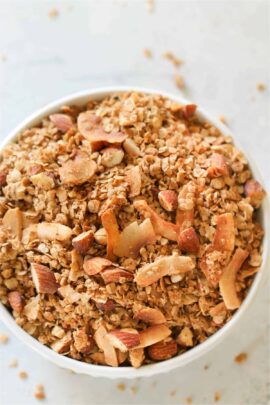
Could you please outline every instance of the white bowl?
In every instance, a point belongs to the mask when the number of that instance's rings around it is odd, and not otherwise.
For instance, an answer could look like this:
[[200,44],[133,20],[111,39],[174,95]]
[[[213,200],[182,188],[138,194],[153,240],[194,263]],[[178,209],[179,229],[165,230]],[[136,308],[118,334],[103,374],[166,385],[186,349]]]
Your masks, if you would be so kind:
[[[260,220],[265,232],[263,247],[263,259],[260,271],[257,274],[247,296],[242,304],[229,322],[221,329],[202,343],[188,351],[180,355],[169,360],[158,363],[143,366],[138,369],[127,367],[112,368],[112,367],[88,364],[66,357],[55,352],[51,349],[43,345],[17,325],[13,317],[4,305],[0,304],[0,318],[11,330],[17,337],[34,350],[52,362],[63,368],[71,369],[77,373],[86,374],[99,377],[118,378],[131,378],[152,376],[160,373],[167,372],[178,367],[182,367],[205,354],[223,341],[226,335],[236,329],[238,321],[247,310],[254,298],[260,284],[268,269],[269,259],[269,248],[268,244],[269,238],[269,205],[267,199],[265,199],[260,211]],[[0,145],[0,151],[9,143],[15,140],[17,135],[25,129],[39,123],[42,118],[50,114],[59,110],[62,105],[83,105],[90,99],[101,99],[106,96],[116,92],[120,92],[135,91],[154,94],[160,94],[182,104],[186,104],[190,102],[177,95],[170,94],[160,91],[150,89],[131,87],[121,87],[117,86],[88,90],[70,95],[51,103],[33,114],[13,130]],[[197,108],[197,114],[200,119],[208,121],[218,128],[224,135],[232,135],[229,129],[218,120],[210,116],[203,109]],[[247,158],[254,177],[263,185],[262,180],[257,168],[246,152],[244,153]],[[233,136],[236,147],[240,146]]]

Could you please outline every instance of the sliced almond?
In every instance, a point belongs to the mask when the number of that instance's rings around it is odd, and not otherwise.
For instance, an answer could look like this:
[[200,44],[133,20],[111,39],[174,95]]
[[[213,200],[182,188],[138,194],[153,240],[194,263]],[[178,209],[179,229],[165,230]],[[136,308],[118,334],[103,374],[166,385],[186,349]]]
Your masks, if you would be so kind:
[[152,284],[157,281],[161,278],[167,275],[171,275],[183,273],[190,271],[194,269],[194,264],[191,258],[186,256],[165,256],[155,260],[153,263],[147,264],[142,267],[138,270],[134,281],[141,287],[145,287]]
[[217,217],[217,224],[213,242],[212,244],[214,250],[232,252],[234,248],[235,242],[235,228],[233,216],[231,213],[224,213],[226,214],[222,214]]
[[143,246],[155,243],[156,237],[151,221],[149,219],[145,219],[140,225],[135,221],[124,228],[119,237],[118,244],[114,247],[113,252],[116,256],[123,257],[132,257],[136,258],[139,254],[140,250]]
[[116,283],[121,281],[122,280],[133,280],[134,277],[133,274],[121,268],[115,267],[110,267],[112,268],[107,268],[101,272],[101,275],[105,283]]
[[80,254],[85,255],[89,249],[93,242],[94,238],[94,234],[92,230],[89,230],[78,235],[77,237],[73,238],[72,243],[73,246]]
[[219,282],[220,292],[223,298],[226,308],[232,310],[236,309],[240,306],[241,302],[237,294],[235,284],[235,280],[237,272],[239,271],[242,265],[248,256],[249,255],[248,251],[238,248],[235,252],[229,264],[224,270],[221,278]]
[[96,331],[94,335],[94,338],[97,345],[104,353],[104,356],[106,364],[115,367],[119,366],[118,365],[118,361],[117,354],[115,349],[108,339],[106,338],[107,334],[107,332],[106,328],[102,325],[100,325],[98,329]]
[[66,299],[67,302],[72,304],[73,303],[78,302],[81,298],[81,294],[77,292],[69,285],[65,285],[58,288],[58,292],[62,297]]
[[71,252],[71,263],[69,276],[69,280],[72,281],[77,281],[79,277],[83,276],[82,265],[83,267],[83,259],[81,255],[79,254],[77,250],[73,249]]
[[129,186],[129,197],[134,197],[140,195],[141,191],[142,182],[140,170],[139,166],[132,166],[128,171],[126,175],[126,180]]
[[166,341],[162,341],[154,344],[148,347],[147,352],[150,358],[155,361],[161,361],[169,359],[173,357],[177,354],[178,351],[177,344],[175,341],[172,340],[167,342]]
[[63,225],[59,223],[54,223],[42,222],[37,225],[37,235],[39,239],[52,240],[50,241],[56,240],[65,242],[66,241],[70,240],[72,235],[72,230],[67,226]]
[[249,179],[245,184],[244,189],[245,194],[250,200],[251,205],[257,208],[260,206],[262,201],[266,194],[263,188],[259,182],[253,179]]
[[84,260],[83,268],[86,274],[87,274],[90,276],[95,275],[99,273],[106,268],[112,266],[113,263],[111,261],[104,258],[99,257],[95,257],[93,258]]
[[136,144],[131,138],[127,138],[123,143],[123,147],[126,152],[130,157],[134,158],[142,155],[142,154],[139,148]]
[[83,328],[78,330],[74,331],[72,335],[74,340],[74,346],[77,351],[83,354],[88,354],[92,351],[95,346],[95,342],[92,336],[88,335]]
[[150,219],[156,234],[164,237],[170,240],[177,241],[178,237],[178,227],[174,224],[170,222],[164,220],[151,208],[149,206],[145,200],[138,200],[134,201],[134,206],[141,214],[142,215]]
[[137,349],[131,349],[129,352],[129,360],[131,364],[134,368],[139,368],[142,364],[144,360],[145,356],[144,355],[144,350],[143,348],[139,348]]
[[69,129],[73,127],[73,123],[71,118],[70,116],[66,114],[57,113],[55,114],[51,114],[49,117],[51,121],[57,129],[64,133],[68,131]]
[[3,226],[11,231],[11,233],[19,239],[21,239],[22,235],[23,217],[22,213],[19,208],[16,208],[12,209],[8,209],[8,210],[5,214],[2,220]]
[[48,191],[55,187],[55,183],[53,178],[54,177],[49,174],[51,173],[42,172],[31,176],[31,181],[33,184],[41,189]]
[[146,323],[153,325],[163,324],[166,323],[166,319],[162,312],[160,310],[153,308],[143,308],[136,312],[136,313],[134,317],[135,319],[140,320]]
[[160,204],[166,211],[171,212],[176,210],[178,206],[178,197],[175,191],[171,190],[163,190],[159,192],[158,197]]
[[38,317],[40,310],[40,304],[39,295],[35,296],[37,297],[33,297],[28,300],[23,310],[23,312],[27,319],[31,321],[35,321]]
[[192,347],[193,345],[193,334],[190,328],[186,327],[184,327],[181,331],[176,340],[179,345],[186,347]]
[[107,233],[105,229],[106,228],[100,228],[95,232],[94,237],[95,240],[98,244],[106,246],[107,244]]
[[192,117],[195,113],[197,108],[197,105],[193,104],[189,104],[181,106],[181,110],[185,118],[188,119]]
[[47,267],[43,265],[36,263],[32,263],[31,266],[31,272],[33,281],[35,285],[35,287],[38,293],[42,293],[53,294],[57,291],[58,287],[59,287],[57,282],[56,281],[54,273]]
[[139,348],[143,348],[149,346],[150,346],[167,338],[171,334],[171,330],[165,325],[156,325],[148,328],[147,328],[139,333],[140,337],[140,343]]
[[197,254],[199,251],[200,247],[200,243],[199,238],[194,228],[190,227],[180,232],[178,242],[180,249],[184,252],[192,254]]
[[72,332],[68,332],[64,337],[58,340],[51,344],[51,348],[55,351],[60,354],[65,354],[69,352],[71,343],[72,342],[71,333]]
[[102,213],[101,218],[102,224],[107,234],[107,257],[110,261],[114,259],[114,247],[115,249],[119,242],[120,234],[119,229],[116,217],[113,209],[111,208]]
[[207,173],[210,178],[214,178],[222,176],[228,176],[230,175],[230,171],[229,167],[226,162],[226,159],[224,155],[217,153],[215,153],[211,156],[210,161],[210,166],[207,171]]
[[107,335],[108,340],[110,341],[113,346],[123,352],[125,352],[139,345],[140,343],[140,337],[138,331],[134,329],[130,328],[128,329],[122,329],[110,331]]
[[101,157],[101,164],[106,167],[109,168],[119,165],[122,161],[124,157],[124,153],[122,149],[120,148],[111,147],[107,147],[101,151],[102,156]]
[[84,183],[90,180],[94,176],[97,166],[95,162],[91,159],[87,153],[78,150],[74,158],[69,160],[62,165],[59,169],[59,173],[62,183],[68,185],[79,185]]
[[14,311],[18,313],[22,312],[22,311],[24,307],[24,300],[21,294],[17,291],[13,291],[8,294],[8,300],[11,307]]

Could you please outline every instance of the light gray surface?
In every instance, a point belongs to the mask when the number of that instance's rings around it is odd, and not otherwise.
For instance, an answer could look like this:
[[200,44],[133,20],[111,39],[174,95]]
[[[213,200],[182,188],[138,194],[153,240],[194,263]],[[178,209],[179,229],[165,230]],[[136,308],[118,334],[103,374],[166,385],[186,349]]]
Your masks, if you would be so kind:
[[[162,56],[164,52],[170,50],[185,61],[179,72],[186,78],[187,88],[184,95],[196,102],[215,115],[224,114],[230,126],[257,163],[269,187],[269,154],[270,150],[269,111],[269,3],[265,1],[156,1],[153,14],[148,13],[146,1],[134,0],[82,1],[0,0],[0,137],[4,137],[11,129],[30,113],[48,102],[71,92],[93,87],[118,84],[147,86],[177,92],[173,79],[175,69]],[[120,404],[183,404],[187,396],[192,396],[195,404],[209,404],[214,402],[214,392],[221,391],[221,404],[269,404],[269,338],[267,326],[269,322],[269,281],[261,288],[253,305],[232,335],[221,346],[188,367],[157,377],[126,383],[126,391],[120,392],[116,387],[119,382],[73,375],[50,364],[32,352],[11,335],[9,345],[0,345],[0,403],[6,405],[30,405],[38,402],[33,397],[34,385],[44,383],[49,405]],[[241,366],[234,363],[233,357],[241,351],[248,351],[249,360]],[[19,360],[19,369],[8,369],[8,362],[15,357]],[[151,59],[145,59],[142,52],[143,48],[150,48],[155,56]],[[258,82],[268,83],[268,90],[261,93],[255,88]],[[59,9],[59,18],[50,19],[47,12],[53,8]],[[29,375],[28,381],[19,380],[18,370],[26,370]],[[139,388],[135,395],[129,391],[133,385]],[[0,333],[7,330],[0,323]],[[203,370],[206,363],[210,366],[208,370]],[[176,389],[175,397],[169,394]]]

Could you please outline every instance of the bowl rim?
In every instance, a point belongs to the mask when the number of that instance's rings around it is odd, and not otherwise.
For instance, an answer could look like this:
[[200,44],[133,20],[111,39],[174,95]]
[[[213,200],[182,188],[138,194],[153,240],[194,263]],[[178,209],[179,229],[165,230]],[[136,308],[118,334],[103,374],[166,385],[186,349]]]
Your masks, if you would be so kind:
[[[234,327],[247,310],[252,302],[265,275],[270,262],[269,255],[269,232],[266,225],[267,221],[270,217],[270,208],[268,198],[265,198],[261,208],[261,214],[263,227],[265,233],[263,243],[263,258],[260,270],[256,275],[251,287],[246,297],[239,308],[228,322],[218,331],[203,342],[186,352],[166,361],[143,366],[139,369],[135,369],[131,367],[122,367],[114,368],[107,366],[89,364],[59,354],[41,343],[26,332],[21,327],[16,324],[15,320],[5,306],[0,303],[0,319],[21,341],[48,360],[57,365],[63,368],[70,369],[77,373],[90,375],[96,377],[107,377],[113,379],[119,378],[126,379],[141,377],[148,377],[162,373],[167,372],[176,368],[185,366],[208,352],[220,343]],[[118,86],[116,85],[89,89],[73,93],[49,103],[26,118],[9,133],[0,144],[0,154],[5,146],[16,139],[19,133],[25,129],[38,123],[44,117],[59,110],[62,105],[81,105],[92,99],[99,100],[110,94],[128,92],[139,92],[149,94],[160,95],[182,104],[190,104],[191,102],[180,95],[171,93],[161,90],[135,86]],[[265,187],[261,174],[252,159],[239,142],[237,136],[233,135],[227,126],[198,106],[196,113],[201,120],[206,120],[218,128],[222,133],[233,137],[233,141],[236,147],[243,151],[248,161],[251,170],[254,176]]]

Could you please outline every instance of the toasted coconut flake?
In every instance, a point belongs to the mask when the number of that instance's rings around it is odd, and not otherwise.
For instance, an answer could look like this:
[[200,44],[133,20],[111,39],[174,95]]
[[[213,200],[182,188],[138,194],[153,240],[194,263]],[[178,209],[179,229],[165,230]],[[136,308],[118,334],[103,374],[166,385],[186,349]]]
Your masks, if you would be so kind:
[[64,133],[66,132],[73,127],[73,123],[71,118],[70,116],[66,114],[57,113],[55,114],[51,114],[49,117],[51,121],[57,129]]
[[158,342],[148,347],[147,351],[150,358],[155,361],[161,361],[169,359],[173,357],[177,354],[178,351],[177,344],[174,340],[169,340],[171,341],[164,341]]
[[258,209],[262,201],[266,194],[263,188],[259,182],[253,179],[246,181],[244,188],[245,194],[250,200],[251,205]]
[[134,201],[134,207],[144,216],[149,218],[153,226],[154,230],[156,234],[164,237],[170,240],[177,241],[178,237],[178,227],[174,224],[170,222],[164,220],[151,208],[150,208],[145,200],[136,200],[138,201]]
[[142,364],[144,360],[145,356],[144,355],[144,350],[143,348],[139,348],[137,349],[131,349],[129,352],[129,360],[131,364],[134,368],[139,368]]
[[116,256],[123,257],[132,257],[136,258],[139,254],[141,248],[146,245],[153,244],[156,240],[156,236],[151,222],[148,218],[142,222],[144,223],[138,224],[136,221],[128,225],[121,233],[118,242],[113,251]]
[[146,323],[153,325],[163,324],[166,323],[166,319],[162,312],[160,310],[153,308],[143,308],[138,311],[137,311],[135,315],[135,319],[140,320]]
[[129,193],[129,197],[134,197],[140,195],[142,183],[140,170],[139,166],[132,166],[128,171],[126,175],[126,180],[129,186],[130,191]]
[[19,313],[22,312],[22,311],[24,307],[24,300],[21,294],[17,291],[13,291],[8,294],[8,300],[10,305],[13,310]]
[[101,275],[105,283],[115,283],[119,282],[123,279],[124,280],[133,280],[134,277],[133,274],[121,268],[117,267],[109,267],[111,268],[107,268],[101,272]]
[[102,224],[107,234],[107,259],[112,260],[114,260],[114,250],[118,244],[119,242],[120,234],[118,225],[116,217],[113,209],[107,209],[106,211],[102,213],[101,218]]
[[83,276],[82,266],[83,264],[83,259],[81,255],[74,249],[71,252],[71,264],[69,276],[69,280],[72,281],[77,281],[78,278],[82,276]]
[[54,223],[42,222],[37,225],[37,235],[39,239],[52,240],[50,241],[56,240],[65,242],[71,239],[72,234],[72,230],[68,227],[59,223]]
[[160,204],[165,210],[171,212],[176,210],[178,206],[178,198],[176,192],[172,190],[163,190],[159,192],[158,197]]
[[141,287],[145,287],[152,284],[157,281],[161,278],[167,275],[171,275],[183,273],[190,271],[194,269],[194,264],[191,258],[186,256],[165,256],[155,260],[154,262],[143,266],[138,271],[135,278],[135,282]]
[[215,234],[213,242],[213,249],[215,250],[232,252],[234,248],[235,242],[235,229],[233,215],[230,213],[224,213],[226,214],[222,214],[217,217],[217,225]]
[[122,149],[120,148],[111,147],[107,147],[101,151],[102,156],[101,159],[101,164],[106,167],[109,168],[116,166],[121,163],[124,157],[124,153]]
[[139,333],[140,337],[140,343],[139,348],[143,348],[149,346],[150,346],[167,338],[171,334],[171,330],[165,325],[156,325],[145,329]]
[[230,175],[230,171],[229,167],[226,162],[226,159],[224,155],[217,153],[215,153],[211,156],[210,161],[210,166],[207,171],[207,173],[210,178],[214,178],[222,176],[228,176]]
[[180,231],[178,242],[179,245],[181,250],[187,253],[196,254],[199,252],[200,248],[200,243],[199,238],[194,228],[190,227],[191,228],[184,229],[181,233]]
[[241,302],[236,292],[235,281],[236,275],[239,270],[249,254],[248,251],[238,248],[235,252],[229,264],[224,270],[221,278],[219,283],[220,291],[224,301],[226,308],[232,310],[236,309],[240,306]]
[[134,158],[142,155],[142,154],[139,148],[133,140],[129,138],[127,138],[123,143],[123,147],[126,152],[130,157]]
[[110,341],[113,346],[123,352],[125,352],[139,345],[140,343],[140,337],[138,331],[134,329],[130,328],[126,329],[117,329],[110,332],[107,335],[108,340]]
[[90,276],[95,275],[99,273],[106,268],[112,266],[113,263],[109,260],[99,257],[95,257],[90,259],[84,260],[83,268],[86,274],[87,274]]
[[31,272],[33,281],[35,285],[35,287],[38,293],[42,293],[53,294],[57,291],[58,287],[54,274],[49,268],[43,265],[41,265],[37,263],[32,263],[31,266]]
[[8,210],[5,214],[2,220],[3,224],[3,226],[11,231],[11,233],[19,239],[21,239],[22,235],[23,217],[22,213],[19,208],[15,208],[13,209],[8,209]]
[[72,243],[73,246],[80,254],[85,255],[89,249],[93,242],[94,238],[94,234],[92,230],[89,230],[78,235],[77,237],[73,238]]
[[193,104],[189,104],[181,106],[181,110],[185,118],[188,119],[192,117],[195,113],[197,108],[197,105]]
[[96,331],[94,335],[94,338],[98,347],[104,352],[104,357],[106,364],[111,366],[116,367],[118,366],[118,362],[116,350],[107,338],[107,332],[106,328],[102,325],[100,325],[98,329]]
[[60,354],[65,354],[69,352],[71,343],[72,341],[71,336],[71,332],[68,332],[64,337],[58,340],[51,344],[51,348],[55,351]]
[[95,162],[91,159],[87,153],[81,151],[77,151],[74,158],[69,160],[62,165],[59,169],[59,173],[62,183],[66,185],[79,185],[84,183],[90,180],[94,175],[96,171],[97,166]]

